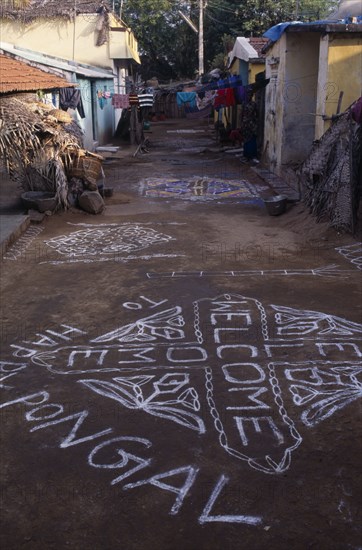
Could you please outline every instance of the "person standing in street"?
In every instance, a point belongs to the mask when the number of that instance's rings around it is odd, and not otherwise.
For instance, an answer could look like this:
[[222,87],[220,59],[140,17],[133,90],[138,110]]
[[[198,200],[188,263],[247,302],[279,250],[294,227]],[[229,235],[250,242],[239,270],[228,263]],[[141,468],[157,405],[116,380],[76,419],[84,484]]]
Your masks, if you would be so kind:
[[257,150],[258,115],[257,105],[253,99],[253,92],[250,90],[247,95],[247,100],[243,107],[241,126],[241,131],[244,142],[243,150],[244,156],[247,160],[252,160],[257,158],[258,151]]

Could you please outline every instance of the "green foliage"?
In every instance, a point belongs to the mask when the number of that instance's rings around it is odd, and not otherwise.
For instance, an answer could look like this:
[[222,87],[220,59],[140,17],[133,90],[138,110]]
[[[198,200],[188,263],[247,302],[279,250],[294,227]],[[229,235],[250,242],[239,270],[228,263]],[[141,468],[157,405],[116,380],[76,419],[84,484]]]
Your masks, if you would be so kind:
[[206,60],[210,61],[222,48],[222,35],[227,32],[235,37],[240,36],[260,36],[271,27],[281,22],[297,20],[305,22],[321,19],[336,8],[339,0],[243,0],[209,0],[205,15]]
[[[182,9],[198,27],[199,7],[199,0],[124,0],[123,5],[122,18],[132,29],[139,43],[142,64],[141,73],[145,79],[156,76],[161,80],[183,78],[193,78],[198,65],[198,37],[183,20],[177,11]],[[339,0],[244,0],[208,0],[204,13],[205,70],[217,67],[223,68],[222,58],[232,47],[236,36],[260,36],[268,29],[277,23],[295,20],[312,21],[324,18],[336,8]],[[119,0],[115,5],[119,14]]]
[[155,76],[160,80],[167,80],[193,76],[197,63],[197,38],[195,34],[184,22],[178,12],[180,4],[179,0],[126,0],[123,5],[122,18],[132,29],[138,41],[142,65],[140,71],[144,78]]

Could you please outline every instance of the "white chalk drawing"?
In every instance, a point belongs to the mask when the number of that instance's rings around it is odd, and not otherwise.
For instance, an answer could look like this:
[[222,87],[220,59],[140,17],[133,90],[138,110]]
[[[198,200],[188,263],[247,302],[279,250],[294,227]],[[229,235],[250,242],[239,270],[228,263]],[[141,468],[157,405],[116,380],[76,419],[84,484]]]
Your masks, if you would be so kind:
[[154,309],[168,302],[168,300],[166,299],[156,301],[152,300],[142,295],[139,298],[141,302],[125,302],[121,305],[127,309],[134,310],[142,310],[146,303],[147,306],[148,304],[149,309]]
[[234,523],[241,523],[251,525],[258,525],[262,524],[262,517],[258,516],[234,515],[211,515],[211,512],[222,490],[229,481],[228,477],[222,474],[216,485],[213,490],[211,495],[199,519],[199,523],[202,524],[213,522]]
[[184,339],[185,334],[182,328],[185,324],[182,314],[182,308],[178,306],[138,320],[134,323],[124,326],[116,330],[96,338],[91,342],[96,343],[102,343],[115,341],[120,342],[150,342],[160,338],[168,341]]
[[[194,483],[199,469],[191,466],[186,466],[162,473],[147,479],[132,483],[126,484],[122,489],[132,489],[143,485],[150,484],[159,488],[160,489],[169,491],[178,495],[170,511],[170,515],[174,515],[178,513],[188,492]],[[161,480],[169,479],[171,477],[178,476],[186,474],[186,479],[181,488]]]
[[[153,226],[161,225],[162,226],[169,226],[167,225],[174,226],[179,226],[187,225],[187,223],[185,222],[170,222],[166,221],[160,222],[152,221],[154,222],[142,222],[142,226],[152,225]],[[82,227],[86,227],[90,228],[94,227],[94,224],[80,223],[67,222],[68,225]],[[97,223],[97,227],[119,227],[120,223],[108,223],[100,224],[102,223]],[[125,222],[121,224],[123,225],[121,226],[133,226],[135,222]]]
[[[138,301],[123,302],[123,307],[138,317],[135,321],[90,339],[87,347],[69,344],[54,346],[51,334],[40,335],[26,346],[13,346],[15,357],[28,357],[33,364],[46,367],[50,372],[75,377],[91,373],[92,377],[77,380],[97,394],[118,402],[121,406],[165,419],[202,434],[207,433],[208,420],[199,412],[208,407],[221,447],[229,454],[245,462],[254,469],[271,474],[280,473],[290,467],[292,454],[303,441],[298,424],[310,427],[327,418],[360,396],[358,361],[362,354],[359,343],[362,333],[362,325],[329,314],[274,305],[265,307],[260,301],[237,294],[225,294],[216,297],[198,300],[193,303],[193,319],[187,318],[181,306],[170,307],[166,299],[152,300],[142,295]],[[299,354],[312,345],[317,358],[323,359],[335,383],[325,391],[318,387],[292,382],[290,373],[296,370],[310,373],[311,366],[309,361],[277,361],[287,353]],[[330,354],[337,354],[345,360],[346,355],[351,357],[349,378],[346,383],[346,374],[336,383],[335,369],[342,369],[342,363],[331,360]],[[192,371],[204,371],[204,389],[196,388]],[[225,403],[218,403],[218,394],[222,386],[228,397]],[[70,329],[63,326],[63,339],[70,339]],[[98,376],[114,372],[112,379],[102,380]],[[270,449],[265,449],[265,439],[271,440]],[[315,379],[323,369],[319,367],[314,372]],[[146,307],[151,315],[141,315]],[[308,399],[300,397],[304,393],[308,393]],[[215,349],[210,358],[210,347]],[[40,348],[33,351],[34,344]]]
[[[96,446],[91,452],[88,457],[88,464],[93,467],[104,469],[121,469],[128,465],[129,461],[135,462],[136,466],[112,480],[111,485],[115,485],[137,472],[147,467],[151,463],[151,459],[145,459],[134,454],[126,451],[122,448],[117,448],[117,462],[106,463],[95,460],[98,453],[111,445],[120,442],[133,442],[138,443],[147,448],[151,448],[152,444],[149,440],[144,438],[119,436],[119,437],[104,441]],[[118,460],[118,456],[122,457]]]
[[153,254],[151,255],[135,255],[119,256],[117,255],[109,257],[105,257],[81,258],[83,259],[78,258],[63,260],[53,260],[43,261],[39,264],[60,265],[75,263],[82,263],[107,262],[122,263],[126,263],[132,260],[145,260],[147,261],[156,258],[171,258],[186,257],[182,254]]
[[111,225],[94,225],[84,229],[73,232],[68,235],[53,238],[45,241],[48,246],[55,250],[60,254],[72,258],[83,258],[87,256],[95,257],[100,256],[112,256],[117,257],[117,255],[130,253],[148,248],[154,245],[167,243],[174,239],[170,236],[156,231],[149,227],[144,227],[140,224],[121,224],[117,226]]
[[[155,470],[153,459],[152,425],[165,425],[165,444],[172,437],[195,438],[195,446],[203,445],[206,453],[209,439],[215,443],[221,455],[215,455],[225,473],[228,456],[235,468],[235,460],[262,475],[280,475],[291,467],[294,454],[302,444],[306,431],[319,429],[334,416],[334,422],[362,396],[362,325],[331,314],[263,303],[256,299],[238,294],[225,294],[203,298],[185,306],[172,303],[163,297],[140,296],[135,300],[125,297],[121,309],[120,319],[126,312],[127,323],[95,336],[68,324],[36,334],[34,338],[11,345],[12,358],[0,364],[4,391],[11,391],[14,384],[30,368],[41,368],[69,384],[75,383],[92,397],[91,405],[101,402],[112,403],[122,415],[128,410],[144,434],[119,435],[113,427],[106,425],[87,429],[88,408],[69,414],[61,403],[52,403],[49,392],[42,389],[19,397],[19,393],[0,405],[0,409],[21,405],[31,433],[38,434],[69,425],[68,435],[59,436],[59,449],[66,449],[85,444],[95,445],[87,454],[88,466],[113,472],[110,485],[121,484],[124,490],[138,491],[147,486],[170,493],[174,499],[169,510],[170,515],[178,514],[197,485],[199,467],[196,452],[192,464],[179,462],[162,471]],[[198,520],[201,525],[216,522],[260,525],[264,520],[257,514],[234,513],[221,507],[219,497],[227,488],[230,478],[221,470]],[[187,448],[193,452],[193,444]]]
[[[145,376],[119,377],[113,378],[112,382],[89,379],[80,381],[86,386],[97,393],[115,400],[130,409],[141,410],[152,415],[168,419],[201,433],[205,433],[205,427],[203,421],[195,413],[200,410],[200,404],[198,394],[195,388],[189,386],[190,378],[188,374],[179,373],[166,374],[157,380],[155,375]],[[192,413],[188,410],[195,411]]]
[[362,243],[360,242],[355,244],[339,247],[335,249],[337,251],[353,264],[357,269],[362,270]]
[[36,237],[44,230],[44,226],[33,226],[28,228],[27,228],[23,235],[18,238],[15,243],[10,246],[3,256],[3,259],[8,260],[18,260],[22,258],[29,258],[28,252],[26,252]]
[[[19,372],[23,370],[27,367],[26,363],[20,363],[4,361],[0,361],[0,389],[8,389],[12,388],[8,384],[10,378],[16,376]],[[4,380],[8,380],[8,382],[4,385]]]
[[146,274],[149,279],[174,278],[189,278],[193,277],[197,278],[210,277],[236,277],[265,276],[313,276],[335,278],[344,278],[355,272],[352,270],[339,269],[335,264],[311,269],[282,269],[250,270],[246,270],[240,271],[236,270],[228,271],[196,271],[150,272]]
[[289,389],[293,397],[293,403],[298,407],[303,408],[301,419],[306,426],[313,427],[321,421],[333,415],[336,411],[362,396],[362,362],[326,362],[316,361],[299,364],[275,364],[276,369],[283,372],[286,379],[291,382]]
[[277,325],[277,332],[278,336],[283,337],[303,338],[308,337],[326,337],[330,336],[347,337],[362,335],[362,325],[358,323],[354,323],[346,320],[339,317],[313,311],[292,309],[292,308],[272,305],[272,308],[277,312],[275,315],[275,321]]

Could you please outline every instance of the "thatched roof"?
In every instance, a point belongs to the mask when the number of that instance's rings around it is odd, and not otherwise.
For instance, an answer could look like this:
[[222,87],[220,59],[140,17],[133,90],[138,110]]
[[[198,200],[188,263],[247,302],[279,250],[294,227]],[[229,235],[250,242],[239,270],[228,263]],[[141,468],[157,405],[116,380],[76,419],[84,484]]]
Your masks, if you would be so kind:
[[38,18],[59,17],[69,19],[73,18],[75,14],[86,14],[97,13],[104,8],[111,11],[111,2],[107,0],[21,0],[0,0],[0,17],[11,19],[19,19],[27,21]]
[[0,54],[0,93],[23,92],[42,90],[52,90],[65,87],[74,87],[74,84],[70,84],[66,79],[60,77],[29,65],[21,61]]
[[0,97],[0,158],[4,159],[6,168],[12,179],[22,186],[24,190],[35,190],[50,191],[56,196],[57,208],[67,208],[67,182],[66,173],[72,161],[72,155],[79,149],[81,142],[76,130],[74,121],[69,124],[60,123],[53,115],[54,111],[46,104],[35,102],[29,102],[13,97]]

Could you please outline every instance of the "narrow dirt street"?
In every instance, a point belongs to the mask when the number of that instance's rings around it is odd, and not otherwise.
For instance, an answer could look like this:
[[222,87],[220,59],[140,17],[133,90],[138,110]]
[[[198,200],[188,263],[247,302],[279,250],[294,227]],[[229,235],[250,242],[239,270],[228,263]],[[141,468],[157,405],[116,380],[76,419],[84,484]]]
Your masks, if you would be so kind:
[[2,363],[1,394],[2,549],[182,550],[277,549],[357,550],[361,548],[361,335],[361,239],[339,234],[311,218],[302,203],[288,204],[286,214],[270,217],[262,200],[274,192],[253,168],[220,148],[207,122],[168,121],[151,125],[148,152],[134,157],[126,145],[105,161],[106,182],[114,191],[101,215],[93,216],[77,210],[51,216],[31,228],[8,250],[1,264]]

